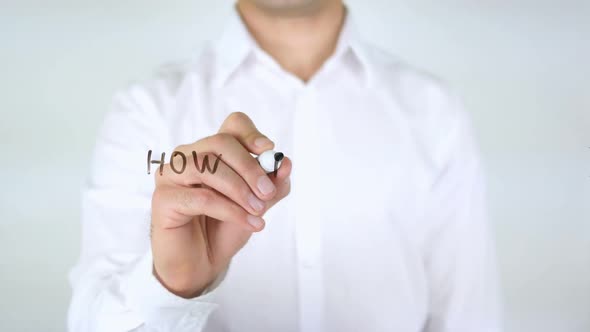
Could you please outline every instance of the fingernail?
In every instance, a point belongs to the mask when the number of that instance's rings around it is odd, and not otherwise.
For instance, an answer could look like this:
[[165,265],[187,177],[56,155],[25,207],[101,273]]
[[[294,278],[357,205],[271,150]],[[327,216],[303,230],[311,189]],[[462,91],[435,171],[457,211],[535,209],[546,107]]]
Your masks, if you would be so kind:
[[260,137],[255,139],[254,143],[257,147],[261,148],[266,147],[272,145],[272,143],[268,138],[264,137]]
[[248,198],[248,201],[251,207],[256,211],[261,211],[264,207],[264,203],[260,200],[253,194],[250,194]]
[[271,180],[265,175],[261,176],[260,176],[257,182],[257,185],[260,192],[264,195],[266,195],[272,193],[275,189],[275,187]]
[[247,218],[247,222],[256,229],[259,229],[263,227],[264,223],[264,222],[262,219],[262,218],[251,215],[248,215]]
[[290,177],[286,177],[288,178],[286,178],[285,177],[284,184],[287,185],[290,183]]

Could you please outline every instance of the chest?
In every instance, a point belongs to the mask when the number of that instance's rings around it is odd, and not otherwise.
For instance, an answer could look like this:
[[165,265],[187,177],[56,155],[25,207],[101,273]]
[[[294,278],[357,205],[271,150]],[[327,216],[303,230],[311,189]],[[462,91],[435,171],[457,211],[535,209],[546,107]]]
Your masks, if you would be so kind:
[[[412,245],[419,246],[422,234],[417,219],[421,212],[427,188],[419,152],[413,140],[412,127],[394,98],[356,89],[303,89],[294,93],[268,87],[269,93],[262,93],[259,87],[250,91],[238,91],[228,90],[221,93],[187,97],[182,104],[183,110],[176,110],[184,126],[172,133],[175,144],[185,144],[216,133],[221,123],[231,112],[240,111],[248,114],[259,130],[275,142],[277,150],[281,151],[293,161],[292,182],[292,196],[286,201],[300,214],[313,214],[319,217],[324,228],[331,229],[336,225],[346,235],[369,238],[375,233],[388,234],[392,232],[403,234]],[[359,219],[365,227],[359,228]]]
[[[401,327],[420,326],[426,310],[426,290],[420,250],[421,228],[417,221],[424,190],[420,177],[420,164],[412,139],[411,129],[394,101],[352,91],[347,94],[337,95],[307,91],[292,95],[285,94],[235,93],[193,101],[192,112],[185,114],[187,128],[175,133],[179,145],[214,133],[227,115],[234,111],[241,111],[249,115],[260,130],[276,143],[277,148],[293,161],[291,195],[264,216],[268,223],[264,233],[253,237],[232,263],[232,267],[220,292],[222,298],[250,301],[259,294],[267,294],[277,303],[268,303],[269,309],[278,304],[292,305],[304,303],[305,310],[322,310],[324,323],[344,331],[343,326],[365,326],[369,321],[378,326]],[[220,299],[228,309],[227,314],[232,315],[233,301]],[[271,277],[255,273],[270,268],[274,271]],[[276,317],[277,324],[296,318]],[[249,289],[240,286],[244,280],[249,280]],[[310,289],[321,290],[321,294],[310,295]],[[356,316],[342,316],[354,309]],[[255,302],[253,306],[266,305]]]

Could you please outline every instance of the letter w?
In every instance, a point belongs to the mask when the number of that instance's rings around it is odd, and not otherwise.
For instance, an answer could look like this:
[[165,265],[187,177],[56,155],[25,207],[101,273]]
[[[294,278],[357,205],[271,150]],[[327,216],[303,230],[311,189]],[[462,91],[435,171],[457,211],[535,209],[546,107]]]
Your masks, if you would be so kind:
[[203,158],[201,167],[200,168],[199,164],[196,151],[192,151],[192,155],[194,163],[196,168],[200,173],[204,173],[205,169],[207,169],[211,174],[215,174],[216,171],[218,167],[218,165],[221,159],[220,159],[222,155],[220,154],[217,156],[212,169],[209,164],[209,155],[205,155]]

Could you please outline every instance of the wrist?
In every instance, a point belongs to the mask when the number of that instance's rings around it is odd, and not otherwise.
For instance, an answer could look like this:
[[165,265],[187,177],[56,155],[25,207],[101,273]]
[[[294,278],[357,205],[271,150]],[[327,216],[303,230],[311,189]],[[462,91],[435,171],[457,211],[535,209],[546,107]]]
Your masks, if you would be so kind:
[[159,274],[155,264],[152,267],[152,272],[154,276],[161,284],[165,288],[170,292],[182,298],[189,299],[197,297],[203,294],[203,293],[212,282],[208,280],[202,280],[191,273],[184,273],[180,272],[176,273],[167,273]]

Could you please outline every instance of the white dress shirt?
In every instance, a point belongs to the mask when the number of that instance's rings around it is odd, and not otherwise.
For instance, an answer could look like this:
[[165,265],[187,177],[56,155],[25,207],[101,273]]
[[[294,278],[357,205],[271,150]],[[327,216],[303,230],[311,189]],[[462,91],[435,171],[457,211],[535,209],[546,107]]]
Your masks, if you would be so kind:
[[[206,47],[193,61],[168,67],[151,80],[117,94],[98,137],[92,170],[83,195],[83,230],[81,258],[70,274],[73,291],[68,320],[70,331],[250,331],[263,332],[318,331],[483,332],[500,331],[496,271],[493,248],[486,219],[482,172],[467,116],[442,82],[361,41],[347,19],[334,54],[307,84],[286,71],[256,45],[236,13],[220,39]],[[224,118],[233,111],[243,111],[293,162],[291,194],[265,214],[266,228],[252,238],[233,259],[224,277],[203,296],[185,300],[167,291],[153,276],[149,235],[151,195],[154,189],[153,175],[147,175],[147,150],[152,150],[155,157],[166,151],[167,159],[175,147],[216,133]]]

